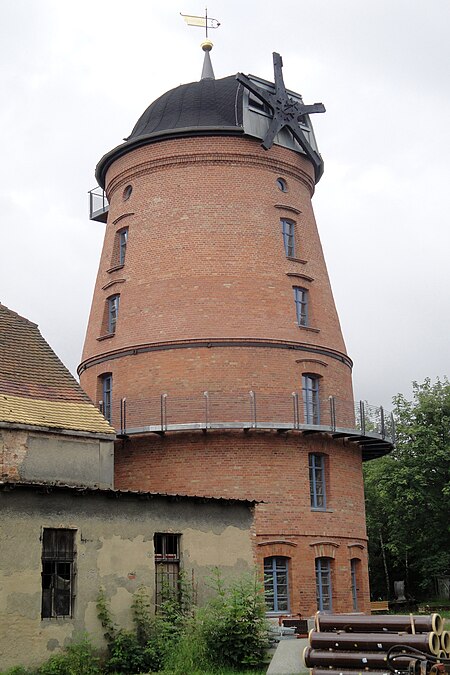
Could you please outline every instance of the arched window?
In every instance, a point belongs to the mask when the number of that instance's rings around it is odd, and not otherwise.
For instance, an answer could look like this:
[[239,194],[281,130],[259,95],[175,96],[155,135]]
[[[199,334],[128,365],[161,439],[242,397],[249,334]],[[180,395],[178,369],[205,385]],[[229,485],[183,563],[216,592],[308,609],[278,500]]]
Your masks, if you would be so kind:
[[289,611],[288,563],[288,558],[280,556],[272,556],[264,559],[264,583],[266,607],[269,612],[284,612]]
[[332,596],[331,573],[331,559],[326,557],[318,557],[315,561],[316,589],[317,609],[321,611],[332,611]]
[[313,374],[303,374],[302,379],[303,411],[304,409],[304,423],[309,424],[316,425],[320,424],[320,410],[319,387],[319,383],[320,377]]

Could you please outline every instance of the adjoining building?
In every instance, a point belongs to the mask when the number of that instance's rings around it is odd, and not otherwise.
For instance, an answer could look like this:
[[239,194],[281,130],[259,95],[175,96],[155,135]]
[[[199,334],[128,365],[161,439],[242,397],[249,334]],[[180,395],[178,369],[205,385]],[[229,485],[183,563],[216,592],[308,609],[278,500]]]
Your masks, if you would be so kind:
[[204,582],[212,567],[219,566],[225,578],[253,569],[253,503],[249,500],[207,498],[155,492],[116,490],[113,484],[114,430],[88,398],[42,337],[36,325],[0,304],[0,459],[1,463],[0,500],[2,518],[0,529],[0,666],[1,670],[17,665],[36,666],[83,632],[88,631],[96,644],[104,646],[102,628],[97,617],[96,600],[100,587],[104,588],[119,626],[128,627],[133,594],[142,584],[158,604],[163,583],[176,583],[181,566],[193,581],[193,588],[201,604],[207,592]]
[[276,615],[291,613],[309,616],[317,609],[341,611],[369,611],[369,592],[362,461],[387,453],[393,445],[393,430],[382,409],[354,402],[351,376],[352,362],[346,352],[311,203],[316,184],[324,171],[309,115],[325,111],[322,104],[305,105],[300,94],[285,89],[280,55],[274,54],[275,83],[240,74],[215,80],[209,56],[212,43],[204,42],[205,62],[201,80],[180,86],[163,94],[142,114],[126,141],[106,154],[97,165],[96,177],[106,196],[92,211],[93,220],[108,221],[79,375],[82,386],[119,433],[115,446],[115,483],[119,489],[158,491],[257,501],[255,555],[265,579],[268,614]]

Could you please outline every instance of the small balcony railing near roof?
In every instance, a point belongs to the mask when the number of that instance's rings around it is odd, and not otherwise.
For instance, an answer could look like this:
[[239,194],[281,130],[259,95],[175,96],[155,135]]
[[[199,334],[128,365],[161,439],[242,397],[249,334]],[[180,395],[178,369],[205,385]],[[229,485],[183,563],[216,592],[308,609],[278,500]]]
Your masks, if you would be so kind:
[[109,208],[109,204],[104,190],[98,186],[97,187],[89,191],[89,209],[90,219],[99,222],[106,222]]
[[109,411],[105,410],[118,434],[124,437],[140,434],[198,430],[242,429],[248,431],[253,429],[274,430],[280,432],[327,433],[336,438],[345,438],[362,446],[364,460],[385,454],[391,450],[395,441],[395,428],[393,416],[381,407],[372,406],[365,401],[356,402],[343,400],[333,396],[305,406],[300,393],[261,393],[251,391],[234,393],[204,392],[194,395],[161,395],[146,399],[136,399],[124,398],[114,401]]

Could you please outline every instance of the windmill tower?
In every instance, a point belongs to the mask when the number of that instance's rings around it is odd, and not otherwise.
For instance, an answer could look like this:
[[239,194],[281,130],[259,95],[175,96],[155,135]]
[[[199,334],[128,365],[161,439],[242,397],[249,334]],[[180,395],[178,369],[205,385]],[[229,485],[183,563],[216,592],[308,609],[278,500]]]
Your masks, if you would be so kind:
[[322,104],[304,105],[301,96],[284,88],[281,56],[274,54],[275,83],[240,74],[215,80],[210,59],[211,42],[206,41],[202,79],[168,91],[150,105],[137,122],[128,139],[102,157],[95,174],[108,199],[91,217],[108,221],[79,375],[82,385],[119,433],[115,451],[115,485],[125,489],[257,500],[255,527],[255,558],[265,574],[268,612],[312,614],[317,608],[338,611],[368,610],[369,597],[362,461],[388,452],[392,444],[382,410],[373,411],[369,432],[366,405],[354,405],[351,376],[352,362],[346,352],[311,204],[312,195],[324,169],[309,115],[324,111]]

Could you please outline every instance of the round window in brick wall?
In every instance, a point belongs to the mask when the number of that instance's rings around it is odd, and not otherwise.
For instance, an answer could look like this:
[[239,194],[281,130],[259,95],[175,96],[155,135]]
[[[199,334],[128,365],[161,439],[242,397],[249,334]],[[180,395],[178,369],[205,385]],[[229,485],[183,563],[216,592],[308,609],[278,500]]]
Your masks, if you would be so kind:
[[286,182],[283,178],[279,177],[276,181],[278,188],[283,192],[287,192],[287,186]]
[[127,185],[124,190],[123,193],[123,200],[126,201],[130,198],[131,195],[133,190],[132,185]]

